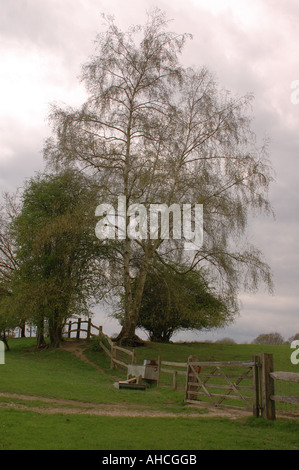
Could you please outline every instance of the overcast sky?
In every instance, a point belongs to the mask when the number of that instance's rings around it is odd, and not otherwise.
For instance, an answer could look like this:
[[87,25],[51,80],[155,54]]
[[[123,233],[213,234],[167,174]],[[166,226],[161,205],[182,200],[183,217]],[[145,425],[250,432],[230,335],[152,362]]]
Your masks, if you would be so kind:
[[[50,132],[47,117],[50,103],[59,102],[74,105],[84,102],[85,91],[78,78],[81,66],[93,52],[93,43],[96,33],[103,30],[101,13],[113,14],[120,27],[125,29],[132,24],[143,23],[148,9],[154,6],[162,8],[172,20],[171,29],[179,33],[192,33],[193,40],[187,42],[181,60],[184,65],[207,66],[217,77],[222,86],[238,94],[254,93],[255,99],[253,105],[253,126],[258,138],[269,137],[272,164],[276,173],[276,180],[271,189],[270,197],[276,213],[276,220],[260,218],[252,221],[248,229],[248,236],[263,252],[273,271],[276,292],[271,296],[262,290],[254,296],[241,295],[241,314],[233,326],[223,330],[195,335],[179,334],[176,339],[214,340],[228,336],[239,342],[251,342],[259,333],[279,332],[286,339],[299,331],[299,249],[298,181],[299,173],[299,93],[292,87],[299,78],[298,46],[299,42],[299,0],[163,0],[0,0],[0,190],[13,192],[44,166],[42,154],[43,142]],[[119,331],[118,325],[97,314],[105,332],[109,334]]]

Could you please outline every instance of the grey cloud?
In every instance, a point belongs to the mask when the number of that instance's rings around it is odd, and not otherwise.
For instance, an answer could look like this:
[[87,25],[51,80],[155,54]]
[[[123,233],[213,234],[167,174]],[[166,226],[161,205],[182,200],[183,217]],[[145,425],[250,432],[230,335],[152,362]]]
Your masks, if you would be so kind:
[[[45,135],[40,127],[31,126],[26,126],[18,121],[10,117],[7,117],[0,121],[0,141],[1,145],[0,156],[0,184],[1,192],[6,191],[13,192],[22,186],[25,179],[34,176],[35,172],[43,170],[43,159],[41,151],[42,149]],[[9,154],[2,153],[6,148]]]

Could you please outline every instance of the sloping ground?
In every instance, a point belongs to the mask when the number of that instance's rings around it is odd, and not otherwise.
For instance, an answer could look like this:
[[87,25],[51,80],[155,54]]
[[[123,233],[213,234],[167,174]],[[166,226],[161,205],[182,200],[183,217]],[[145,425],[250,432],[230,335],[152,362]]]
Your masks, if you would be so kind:
[[[0,409],[8,408],[31,411],[44,414],[80,414],[104,416],[119,417],[186,417],[191,418],[203,416],[217,416],[228,417],[233,419],[249,415],[241,410],[232,411],[186,406],[186,411],[176,413],[171,410],[167,410],[167,405],[163,411],[157,406],[132,403],[97,403],[55,398],[47,398],[40,396],[24,394],[8,393],[0,393]],[[93,367],[98,373],[102,374],[111,379],[111,388],[114,380],[115,382],[122,379],[105,371],[87,358],[84,352],[87,347],[86,341],[82,340],[77,340],[63,342],[61,348],[73,355],[81,361],[86,364]]]
[[[173,418],[182,417],[189,418],[212,417],[222,417],[232,419],[236,419],[244,417],[251,416],[251,412],[241,408],[237,409],[222,407],[217,408],[206,406],[206,404],[195,406],[190,405],[186,406],[186,410],[178,413],[167,411],[167,407],[162,411],[154,406],[124,403],[102,404],[72,400],[40,397],[22,394],[0,393],[0,409],[9,408],[26,411],[31,411],[42,414],[58,414],[71,415],[71,414],[100,416],[123,417],[142,417],[157,418],[166,417]],[[113,379],[119,380],[119,377],[109,374],[88,359],[84,353],[86,346],[86,341],[83,340],[79,341],[70,341],[63,343],[62,348],[72,354],[83,362],[93,367],[100,373]],[[291,418],[298,417],[291,414]],[[288,417],[286,414],[282,417]]]
[[86,341],[83,340],[79,341],[66,341],[62,343],[61,348],[62,349],[69,352],[79,359],[85,363],[90,365],[100,372],[101,373],[107,376],[108,374],[102,369],[97,365],[92,362],[85,356],[84,351],[86,348]]

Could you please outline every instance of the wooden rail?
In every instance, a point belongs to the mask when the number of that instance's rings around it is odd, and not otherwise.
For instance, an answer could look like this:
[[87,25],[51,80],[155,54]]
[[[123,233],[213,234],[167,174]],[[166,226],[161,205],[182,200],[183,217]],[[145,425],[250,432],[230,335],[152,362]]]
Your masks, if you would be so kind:
[[[270,377],[274,382],[274,380],[278,380],[296,383],[299,383],[299,373],[294,373],[279,371],[275,372],[270,372]],[[294,405],[299,406],[299,396],[286,396],[276,395],[274,391],[275,389],[275,384],[273,387],[273,395],[269,392],[268,394],[271,401],[275,402],[279,402],[286,403]]]
[[[115,345],[109,337],[103,333],[101,328],[99,336],[99,344],[102,349],[105,353],[110,359],[110,369],[113,370],[118,366],[123,368],[128,369],[128,365],[132,364],[136,364],[136,353],[135,349],[132,351]],[[106,342],[106,345],[103,343]]]

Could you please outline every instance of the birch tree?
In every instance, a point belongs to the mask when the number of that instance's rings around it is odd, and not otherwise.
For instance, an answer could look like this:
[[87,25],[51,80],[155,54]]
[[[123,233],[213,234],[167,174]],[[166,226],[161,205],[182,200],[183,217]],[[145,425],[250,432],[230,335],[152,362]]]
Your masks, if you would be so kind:
[[[82,68],[82,80],[86,86],[88,98],[82,106],[76,109],[64,106],[53,106],[50,118],[53,128],[53,135],[45,145],[45,157],[53,165],[75,165],[97,181],[99,190],[95,207],[102,202],[116,208],[118,197],[122,195],[125,208],[125,230],[130,226],[129,208],[134,204],[142,204],[147,210],[151,204],[164,204],[167,208],[174,204],[202,204],[204,211],[204,240],[202,246],[187,252],[184,248],[184,237],[163,237],[160,230],[158,236],[140,235],[141,219],[135,227],[140,236],[132,237],[122,233],[118,224],[115,239],[106,241],[111,251],[110,279],[122,277],[121,285],[124,292],[124,314],[122,328],[118,340],[124,344],[135,344],[137,339],[135,334],[145,281],[149,267],[155,258],[167,265],[188,265],[187,272],[203,266],[215,274],[218,288],[236,302],[239,287],[257,288],[261,280],[271,286],[270,269],[257,248],[240,244],[251,211],[271,212],[267,191],[272,178],[266,148],[257,146],[251,128],[249,111],[252,96],[237,97],[220,88],[213,75],[205,68],[184,68],[178,60],[189,35],[169,32],[169,22],[161,11],[155,10],[148,14],[147,21],[143,26],[134,26],[124,33],[118,28],[113,18],[106,18],[107,29],[97,36],[95,54]],[[175,224],[170,222],[170,234],[174,234]]]

